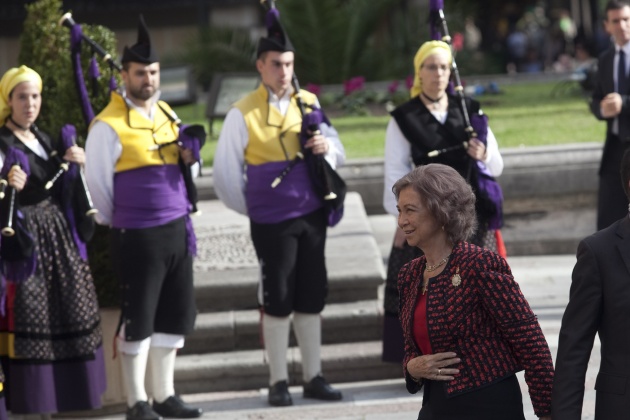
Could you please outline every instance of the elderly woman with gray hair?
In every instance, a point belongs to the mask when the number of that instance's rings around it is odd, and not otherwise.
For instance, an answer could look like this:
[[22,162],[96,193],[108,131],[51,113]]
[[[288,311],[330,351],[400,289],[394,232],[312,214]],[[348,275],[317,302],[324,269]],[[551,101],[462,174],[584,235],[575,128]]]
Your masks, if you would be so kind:
[[393,192],[397,200],[398,222],[408,244],[421,250],[425,254],[405,265],[400,272],[398,282],[400,301],[399,319],[404,333],[404,350],[403,368],[408,391],[413,394],[424,387],[423,405],[418,418],[423,420],[478,419],[524,419],[522,397],[515,373],[524,370],[535,414],[542,419],[550,419],[553,364],[549,348],[536,317],[529,306],[504,259],[494,252],[466,242],[476,229],[475,196],[470,186],[455,169],[440,163],[418,167],[394,183]]

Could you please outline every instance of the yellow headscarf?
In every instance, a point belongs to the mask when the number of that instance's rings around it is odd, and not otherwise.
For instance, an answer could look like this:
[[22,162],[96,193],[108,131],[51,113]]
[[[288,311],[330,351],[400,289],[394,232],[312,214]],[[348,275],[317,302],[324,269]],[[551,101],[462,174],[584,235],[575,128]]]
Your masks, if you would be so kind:
[[18,68],[11,68],[3,75],[0,81],[0,126],[4,125],[7,118],[11,113],[11,110],[8,104],[10,94],[17,85],[23,82],[32,82],[38,87],[40,94],[42,90],[42,79],[38,73],[26,66],[23,65]]
[[422,82],[420,78],[420,68],[426,58],[436,53],[441,52],[446,53],[449,58],[449,64],[452,64],[452,54],[450,46],[446,43],[442,41],[427,41],[419,49],[414,58],[414,64],[415,74],[413,86],[410,90],[410,94],[411,98],[418,96],[422,91]]

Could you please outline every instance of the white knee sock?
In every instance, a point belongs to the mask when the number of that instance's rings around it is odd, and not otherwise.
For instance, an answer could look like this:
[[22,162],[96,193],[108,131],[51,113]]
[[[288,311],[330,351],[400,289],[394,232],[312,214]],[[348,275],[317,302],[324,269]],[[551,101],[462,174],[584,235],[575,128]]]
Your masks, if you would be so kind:
[[290,321],[290,317],[277,317],[263,314],[263,327],[264,343],[268,358],[270,374],[270,386],[281,380],[288,380],[287,355],[289,341]]
[[151,383],[153,399],[159,403],[161,403],[171,396],[175,395],[174,386],[174,373],[176,352],[176,348],[155,347],[151,347],[149,351],[150,366],[151,372]]
[[127,401],[128,407],[132,407],[137,401],[147,401],[148,399],[144,384],[146,370],[148,355],[148,347],[140,349],[139,353],[136,354],[120,353],[122,369],[122,374],[127,394]]
[[300,349],[302,361],[302,370],[304,382],[308,382],[316,376],[321,374],[321,319],[320,314],[310,314],[294,312],[293,319],[294,330]]

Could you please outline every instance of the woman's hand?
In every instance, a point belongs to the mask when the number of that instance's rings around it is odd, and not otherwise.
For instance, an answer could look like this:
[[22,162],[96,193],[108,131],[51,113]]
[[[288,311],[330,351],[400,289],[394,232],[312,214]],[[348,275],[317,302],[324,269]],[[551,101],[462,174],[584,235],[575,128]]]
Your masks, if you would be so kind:
[[458,374],[460,370],[447,367],[453,365],[460,363],[461,359],[457,357],[456,353],[452,352],[446,352],[444,353],[438,353],[430,355],[423,355],[410,360],[407,365],[407,370],[412,377],[418,379],[424,378],[432,380],[449,381],[454,379],[454,375]]
[[79,146],[73,145],[67,149],[63,157],[64,160],[70,162],[75,163],[80,165],[84,165],[85,161],[85,153],[83,149]]
[[469,140],[467,152],[470,156],[476,160],[483,161],[487,158],[486,152],[486,146],[479,139],[473,138]]
[[18,166],[14,165],[10,170],[8,174],[8,185],[12,187],[17,191],[21,191],[25,185],[27,180],[27,176],[25,172]]

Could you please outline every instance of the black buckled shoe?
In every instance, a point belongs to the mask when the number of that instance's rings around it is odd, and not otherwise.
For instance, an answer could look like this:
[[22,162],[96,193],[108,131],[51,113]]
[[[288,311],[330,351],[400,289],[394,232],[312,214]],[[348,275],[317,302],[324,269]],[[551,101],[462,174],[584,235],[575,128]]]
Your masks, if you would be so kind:
[[173,395],[166,399],[164,402],[160,403],[154,401],[153,406],[153,410],[164,417],[171,418],[198,418],[203,414],[203,410],[200,408],[192,406],[186,403],[177,395]]
[[147,401],[139,401],[132,407],[127,409],[126,414],[126,420],[162,420],[162,417],[153,410]]
[[282,380],[277,382],[269,388],[268,400],[269,404],[273,406],[291,406],[293,403],[291,396],[288,390],[288,384],[286,380]]
[[303,386],[303,397],[307,398],[331,401],[340,400],[342,399],[342,394],[340,391],[333,388],[329,385],[323,377],[318,375],[314,378],[308,383]]

